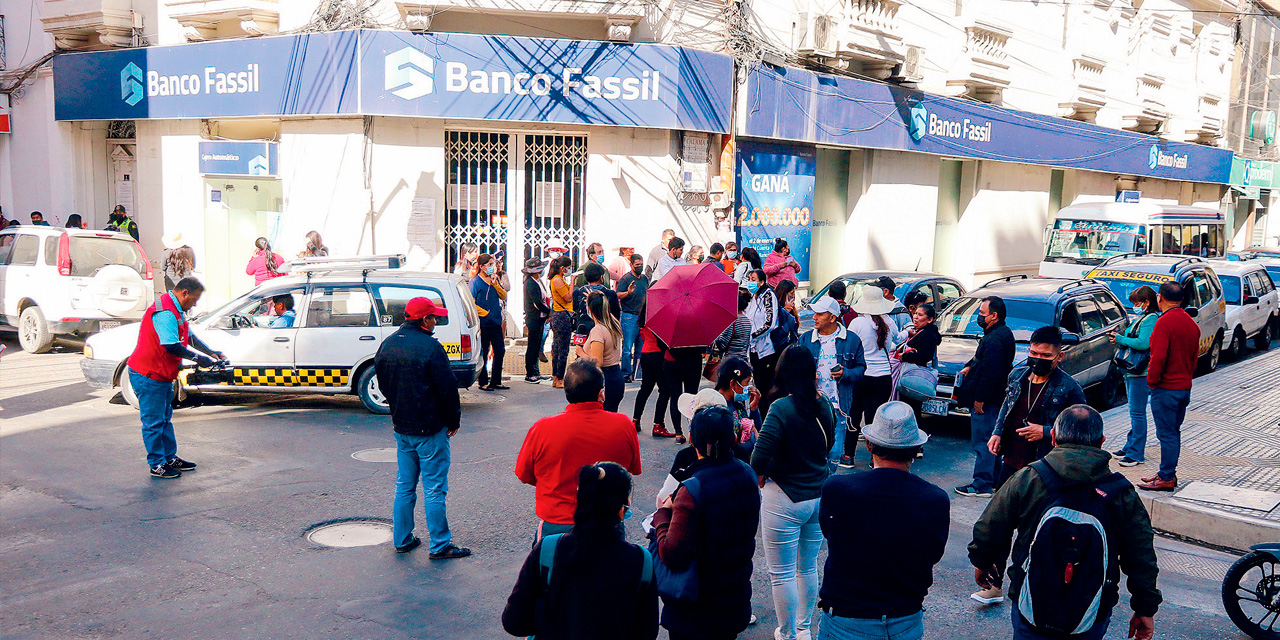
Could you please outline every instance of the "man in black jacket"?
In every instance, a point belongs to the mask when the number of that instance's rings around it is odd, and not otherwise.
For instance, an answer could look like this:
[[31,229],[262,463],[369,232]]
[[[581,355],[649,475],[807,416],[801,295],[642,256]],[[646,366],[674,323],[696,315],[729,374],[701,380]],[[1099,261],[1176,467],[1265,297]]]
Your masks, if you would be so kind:
[[449,439],[459,430],[461,412],[459,395],[446,353],[432,333],[438,317],[448,317],[448,311],[423,296],[408,301],[405,311],[406,322],[381,345],[375,357],[377,381],[390,406],[397,447],[398,468],[393,513],[393,542],[398,553],[407,553],[422,543],[413,533],[418,480],[422,479],[426,521],[430,539],[430,559],[466,558],[472,551],[453,545],[447,522],[446,499],[450,461]]
[[1005,397],[1005,393],[1015,354],[1015,341],[1012,331],[1005,325],[1006,311],[1004,301],[998,296],[989,296],[982,301],[977,319],[984,332],[975,354],[961,372],[963,380],[957,391],[957,400],[962,406],[971,405],[971,446],[975,455],[975,464],[971,483],[955,488],[956,494],[968,497],[991,497],[995,482],[996,458],[988,448],[988,441],[993,433],[998,412]]
[[546,263],[536,258],[528,259],[522,271],[525,275],[524,288],[524,305],[527,335],[527,346],[525,360],[526,375],[525,383],[539,384],[545,377],[541,375],[539,362],[543,352],[544,328],[551,311],[547,301],[547,295],[539,280],[541,272],[546,267]]

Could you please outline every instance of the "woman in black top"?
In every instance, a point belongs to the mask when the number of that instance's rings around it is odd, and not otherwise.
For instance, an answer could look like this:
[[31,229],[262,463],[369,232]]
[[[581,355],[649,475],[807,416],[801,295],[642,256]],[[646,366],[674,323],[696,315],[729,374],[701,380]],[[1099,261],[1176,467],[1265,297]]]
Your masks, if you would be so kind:
[[643,575],[646,551],[626,541],[620,524],[630,512],[631,475],[622,467],[610,461],[583,466],[580,471],[573,529],[560,536],[556,544],[549,583],[541,568],[540,555],[550,536],[537,543],[527,557],[502,615],[503,628],[512,636],[536,636],[540,640],[593,640],[599,638],[614,638],[630,640],[653,640],[658,635],[658,607],[656,586],[652,575]]
[[525,361],[526,375],[524,380],[528,383],[540,383],[543,379],[540,372],[540,359],[543,353],[544,337],[544,329],[551,310],[548,304],[548,294],[544,289],[539,277],[544,264],[537,258],[528,259],[522,271],[525,275],[523,291],[525,315],[528,338]]
[[936,325],[936,311],[932,303],[924,303],[917,306],[912,315],[912,326],[904,330],[903,335],[907,336],[901,357],[902,362],[913,364],[923,367],[932,367],[942,337]]

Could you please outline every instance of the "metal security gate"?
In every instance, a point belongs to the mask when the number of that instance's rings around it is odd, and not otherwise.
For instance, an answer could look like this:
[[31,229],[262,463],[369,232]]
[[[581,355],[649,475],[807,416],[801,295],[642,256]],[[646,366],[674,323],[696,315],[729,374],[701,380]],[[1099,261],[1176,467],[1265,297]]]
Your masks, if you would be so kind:
[[533,135],[523,135],[522,160],[524,191],[523,255],[526,260],[534,257],[543,258],[550,239],[556,238],[562,241],[577,265],[587,242],[584,226],[585,200],[585,175],[588,156],[586,136],[543,134]]
[[448,171],[448,182],[446,186],[446,217],[444,231],[446,250],[445,269],[451,271],[460,257],[460,247],[468,242],[477,244],[481,252],[497,255],[505,253],[508,243],[507,185],[509,180],[510,134],[502,133],[468,132],[448,131],[446,135],[445,152]]

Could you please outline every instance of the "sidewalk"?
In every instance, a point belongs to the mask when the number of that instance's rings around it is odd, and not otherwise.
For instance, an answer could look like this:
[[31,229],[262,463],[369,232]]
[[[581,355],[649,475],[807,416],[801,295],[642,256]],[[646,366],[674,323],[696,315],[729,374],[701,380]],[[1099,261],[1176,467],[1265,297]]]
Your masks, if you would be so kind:
[[[1157,529],[1207,543],[1237,549],[1247,549],[1250,545],[1280,540],[1280,432],[1280,349],[1226,367],[1196,379],[1182,432],[1182,450],[1178,469],[1179,489],[1173,494],[1139,491]],[[1159,443],[1155,436],[1154,422],[1148,414],[1148,445],[1145,464],[1127,469],[1112,466],[1137,484],[1139,477],[1154,475],[1159,462]],[[1120,446],[1129,431],[1128,405],[1103,413],[1108,451]]]

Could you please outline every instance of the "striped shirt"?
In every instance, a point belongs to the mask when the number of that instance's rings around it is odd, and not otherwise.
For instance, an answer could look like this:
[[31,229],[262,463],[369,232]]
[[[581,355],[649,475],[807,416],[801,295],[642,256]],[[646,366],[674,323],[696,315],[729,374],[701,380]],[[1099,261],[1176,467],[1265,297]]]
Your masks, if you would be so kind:
[[714,345],[717,350],[723,351],[725,357],[736,356],[750,362],[751,331],[752,327],[749,319],[743,315],[739,315],[730,326],[726,328],[716,340]]

